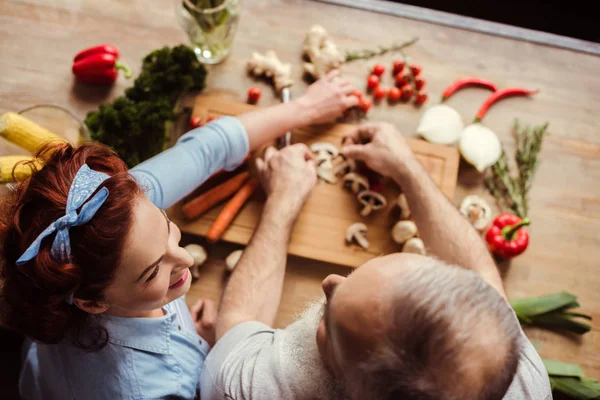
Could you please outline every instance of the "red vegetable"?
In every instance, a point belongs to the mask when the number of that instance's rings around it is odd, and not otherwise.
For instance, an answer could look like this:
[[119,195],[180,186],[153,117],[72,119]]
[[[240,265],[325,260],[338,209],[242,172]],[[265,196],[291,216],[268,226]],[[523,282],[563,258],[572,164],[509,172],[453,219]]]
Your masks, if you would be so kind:
[[442,97],[442,102],[449,98],[451,96],[457,91],[465,87],[472,86],[477,86],[481,87],[486,88],[494,92],[497,90],[496,85],[489,81],[481,78],[471,77],[459,79],[452,84],[444,90]]
[[207,123],[209,123],[217,119],[219,117],[211,116],[209,118],[208,116]]
[[377,75],[371,75],[368,77],[367,86],[369,89],[373,89],[379,85],[380,79]]
[[494,103],[503,98],[511,96],[528,95],[532,95],[538,93],[538,90],[531,90],[520,88],[509,88],[499,90],[490,95],[486,101],[483,104],[477,113],[475,120],[475,122],[480,122],[485,115],[488,110]]
[[130,78],[132,74],[131,69],[126,65],[118,61],[118,50],[113,46],[107,45],[103,45],[90,48],[82,51],[75,56],[72,67],[72,71],[78,81],[87,83],[106,84],[113,84],[117,77],[117,70],[121,69],[125,71],[125,77]]
[[411,79],[409,75],[407,74],[398,73],[395,77],[396,86],[401,88],[406,85],[410,83]]
[[372,73],[375,75],[380,76],[385,72],[385,68],[384,66],[380,64],[376,64],[373,68]]
[[189,124],[190,129],[194,129],[200,127],[204,125],[200,117],[196,116],[192,116],[190,119]]
[[423,68],[419,65],[417,64],[413,64],[409,66],[409,68],[412,73],[414,77],[416,77],[421,73],[422,69]]
[[261,94],[261,92],[260,88],[254,87],[253,87],[248,90],[248,103],[254,104],[257,103],[260,98]]
[[409,100],[413,97],[414,91],[412,87],[409,86],[411,85],[407,85],[403,87],[401,91],[401,99],[405,101]]
[[421,78],[417,78],[416,80],[415,78],[415,86],[417,90],[419,90],[423,88],[425,86],[426,82],[425,80]]
[[404,61],[400,60],[396,60],[394,61],[393,62],[393,72],[394,76],[395,76],[403,71],[405,65]]
[[374,90],[373,97],[378,100],[382,99],[386,96],[387,92],[388,91],[384,88],[380,86],[379,86]]
[[401,96],[401,91],[400,89],[396,87],[393,87],[389,90],[388,95],[388,100],[392,102],[396,102],[396,101],[400,100]]
[[85,49],[79,52],[74,58],[73,62],[76,62],[91,55],[98,54],[110,54],[118,58],[120,54],[117,48],[111,45],[100,45]]
[[416,94],[415,102],[417,105],[421,105],[425,103],[428,97],[427,93],[424,91],[418,91],[417,96]]
[[369,110],[371,106],[371,102],[367,99],[363,99],[365,98],[361,99],[358,106],[361,111],[365,113],[367,113]]
[[504,213],[495,218],[491,227],[486,234],[486,240],[489,250],[496,255],[502,258],[507,259],[517,256],[525,251],[529,242],[529,236],[527,231],[522,227],[530,224],[530,221],[526,218],[522,220],[518,216],[506,213]]

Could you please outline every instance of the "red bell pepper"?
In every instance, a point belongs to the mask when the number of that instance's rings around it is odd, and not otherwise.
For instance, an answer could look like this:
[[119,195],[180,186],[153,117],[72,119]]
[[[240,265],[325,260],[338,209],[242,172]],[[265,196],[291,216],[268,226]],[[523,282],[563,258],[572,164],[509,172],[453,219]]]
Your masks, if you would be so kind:
[[512,214],[504,213],[495,218],[491,227],[486,234],[486,241],[490,251],[501,258],[506,259],[510,259],[524,252],[528,246],[529,240],[529,234],[523,227],[530,224],[529,218],[522,219],[517,216]]
[[117,70],[121,69],[125,71],[125,77],[130,78],[132,74],[131,69],[126,65],[118,60],[119,54],[118,50],[114,46],[108,45],[100,45],[81,51],[75,56],[72,68],[73,73],[79,81],[87,83],[110,84],[114,83],[117,77]]

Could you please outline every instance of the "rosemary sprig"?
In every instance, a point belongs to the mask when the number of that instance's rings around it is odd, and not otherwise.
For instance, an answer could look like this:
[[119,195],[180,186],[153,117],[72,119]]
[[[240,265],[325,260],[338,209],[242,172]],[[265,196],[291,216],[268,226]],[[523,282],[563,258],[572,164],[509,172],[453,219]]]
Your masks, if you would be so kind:
[[527,197],[532,185],[533,177],[539,163],[538,157],[548,127],[548,123],[541,126],[522,128],[516,119],[512,133],[515,143],[515,160],[518,172],[513,174],[504,151],[498,161],[490,168],[490,172],[484,181],[488,189],[498,202],[501,207],[507,209],[522,218],[528,217],[528,202]]
[[384,47],[380,46],[377,50],[369,49],[365,49],[354,51],[346,51],[345,58],[345,63],[361,59],[368,59],[385,54],[389,52],[396,52],[401,51],[417,42],[420,38],[416,37],[408,41],[399,44],[395,43],[388,47]]

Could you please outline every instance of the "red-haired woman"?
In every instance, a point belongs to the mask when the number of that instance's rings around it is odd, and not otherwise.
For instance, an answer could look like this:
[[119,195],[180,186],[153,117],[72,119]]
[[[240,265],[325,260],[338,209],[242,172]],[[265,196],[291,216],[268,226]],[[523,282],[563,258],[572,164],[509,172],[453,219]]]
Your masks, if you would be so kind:
[[236,168],[250,151],[296,127],[332,120],[357,102],[347,82],[336,79],[335,72],[310,86],[303,96],[290,103],[248,113],[235,118],[225,117],[184,135],[174,147],[128,171],[125,164],[108,148],[97,144],[89,144],[74,148],[67,144],[54,145],[39,151],[39,157],[47,161],[44,167],[18,186],[13,196],[3,203],[0,230],[2,237],[2,272],[3,322],[27,335],[20,381],[22,397],[47,399],[194,398],[198,396],[199,379],[205,357],[210,347],[210,332],[205,332],[205,339],[199,336],[183,298],[190,286],[191,257],[179,244],[181,233],[162,211],[189,193],[217,170]]

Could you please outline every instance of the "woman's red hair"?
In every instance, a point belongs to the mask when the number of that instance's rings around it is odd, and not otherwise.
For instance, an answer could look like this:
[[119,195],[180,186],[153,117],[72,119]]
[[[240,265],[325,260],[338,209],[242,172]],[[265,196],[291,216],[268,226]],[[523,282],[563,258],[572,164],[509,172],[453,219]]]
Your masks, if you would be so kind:
[[[0,208],[0,239],[2,248],[0,254],[0,271],[3,282],[0,288],[0,296],[4,298],[3,323],[36,340],[45,343],[57,343],[67,336],[82,348],[95,349],[103,347],[109,339],[106,330],[94,323],[91,316],[74,305],[67,304],[66,300],[71,295],[81,300],[99,301],[104,300],[103,292],[112,281],[132,223],[135,201],[141,190],[129,173],[126,165],[111,149],[99,144],[86,144],[76,148],[66,143],[45,145],[35,156],[45,162],[44,167],[19,184],[12,196],[1,201]],[[50,256],[50,250],[55,234],[44,240],[37,256],[25,265],[17,267],[15,262],[41,232],[54,221],[64,215],[69,190],[76,173],[84,163],[92,169],[112,176],[99,186],[109,189],[109,196],[89,223],[70,228],[72,264],[57,264]]]

